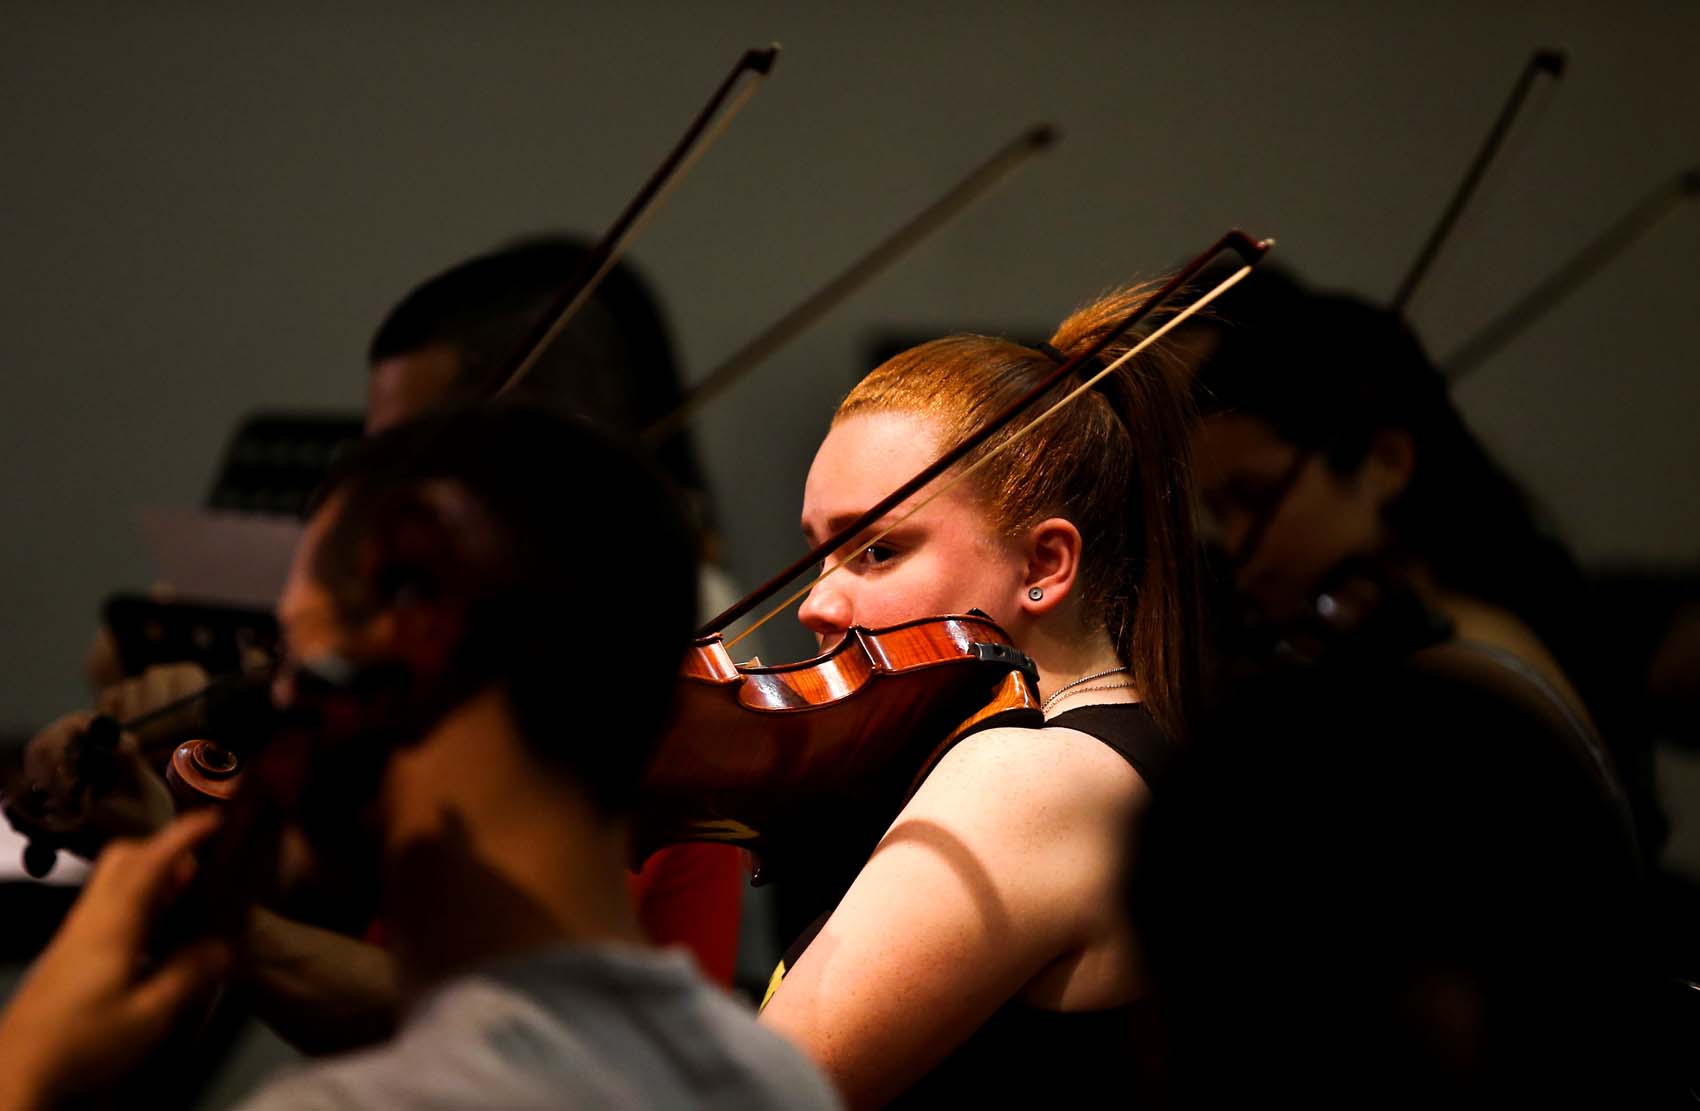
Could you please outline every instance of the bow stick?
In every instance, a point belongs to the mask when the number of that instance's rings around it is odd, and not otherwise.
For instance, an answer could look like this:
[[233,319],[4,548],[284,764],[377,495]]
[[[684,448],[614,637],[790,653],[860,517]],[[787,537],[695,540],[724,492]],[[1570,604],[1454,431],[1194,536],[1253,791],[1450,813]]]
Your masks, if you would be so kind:
[[1058,132],[1051,125],[1039,125],[1026,130],[832,280],[738,350],[695,385],[677,407],[644,430],[644,442],[654,449],[675,436],[701,408],[851,295],[939,227],[974,202],[1019,165],[1055,144]]
[[1542,49],[1534,52],[1517,80],[1507,101],[1435,227],[1393,296],[1389,306],[1402,316],[1422,280],[1479,187],[1490,164],[1498,153],[1539,78],[1545,75],[1556,81],[1562,78],[1568,60],[1562,50]]
[[1651,229],[1683,202],[1700,198],[1700,165],[1667,180],[1637,203],[1627,213],[1560,266],[1558,270],[1481,329],[1441,365],[1443,375],[1451,384],[1462,380],[1499,351],[1546,312]]
[[[519,385],[588,299],[663,198],[675,187],[683,175],[722,133],[771,70],[780,48],[776,45],[746,51],[694,119],[669,154],[583,260],[527,339],[518,348],[504,382],[494,393],[500,397]],[[721,110],[741,82],[743,88],[725,109]]]

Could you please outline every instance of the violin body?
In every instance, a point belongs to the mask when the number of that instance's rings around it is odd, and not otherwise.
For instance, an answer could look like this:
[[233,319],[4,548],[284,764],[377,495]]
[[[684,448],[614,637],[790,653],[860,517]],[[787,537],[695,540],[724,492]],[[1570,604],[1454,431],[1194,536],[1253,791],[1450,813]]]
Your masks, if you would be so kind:
[[810,661],[773,667],[738,667],[717,634],[695,641],[682,666],[676,708],[645,781],[636,823],[638,861],[666,844],[689,840],[736,843],[759,854],[758,880],[766,878],[777,860],[811,856],[827,843],[880,835],[930,768],[967,728],[1005,710],[1038,710],[1036,670],[997,625],[981,614],[921,619],[878,630],[853,627],[834,649]]

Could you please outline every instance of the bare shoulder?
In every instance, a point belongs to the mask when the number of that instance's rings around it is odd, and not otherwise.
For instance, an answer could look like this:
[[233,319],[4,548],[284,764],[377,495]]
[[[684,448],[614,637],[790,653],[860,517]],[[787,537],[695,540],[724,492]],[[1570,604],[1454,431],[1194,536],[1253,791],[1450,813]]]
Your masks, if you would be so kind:
[[1575,706],[1586,712],[1584,703],[1562,666],[1536,632],[1516,614],[1478,598],[1449,592],[1442,599],[1442,608],[1454,624],[1458,640],[1475,642],[1509,653],[1535,669],[1556,685]]
[[1096,738],[1066,729],[995,729],[972,735],[947,753],[904,807],[821,931],[784,979],[763,1012],[764,1020],[800,1044],[856,1104],[879,1105],[906,1087],[1048,969],[1110,936],[1133,820],[1146,792],[1133,768]]
[[1150,795],[1141,777],[1125,759],[1095,737],[1072,729],[1047,727],[1036,729],[993,729],[971,736],[954,747],[933,770],[904,811],[906,818],[943,808],[966,818],[982,812],[1006,828],[1024,817],[1054,827],[1067,816],[1102,818],[1112,814],[1129,813],[1143,806]]
[[1447,615],[1453,621],[1460,639],[1476,641],[1511,652],[1534,663],[1552,663],[1552,657],[1533,629],[1514,613],[1472,596],[1450,593],[1443,596],[1442,605]]

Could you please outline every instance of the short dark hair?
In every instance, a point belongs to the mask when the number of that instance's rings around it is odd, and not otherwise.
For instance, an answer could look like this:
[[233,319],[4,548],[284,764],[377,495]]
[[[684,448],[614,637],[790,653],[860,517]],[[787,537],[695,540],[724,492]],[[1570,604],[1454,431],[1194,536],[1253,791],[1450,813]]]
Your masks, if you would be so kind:
[[[457,353],[460,367],[448,403],[484,399],[500,387],[511,362],[592,250],[586,242],[567,235],[543,235],[523,239],[455,265],[420,284],[389,311],[367,349],[369,365],[438,345]],[[539,360],[516,394],[575,412],[631,439],[676,407],[682,396],[680,376],[664,313],[647,280],[626,260],[609,269],[590,299]],[[690,435],[682,433],[657,449],[657,461],[685,492],[707,491]]]
[[[446,687],[468,694],[493,682],[504,686],[518,728],[536,755],[567,774],[604,810],[629,810],[672,703],[679,661],[690,637],[696,611],[696,571],[692,536],[668,484],[652,465],[587,422],[538,407],[502,404],[449,410],[395,427],[347,452],[320,496],[336,503],[335,517],[316,548],[313,576],[329,591],[340,618],[354,623],[387,604],[403,589],[456,599],[466,611],[465,632],[453,650]],[[442,520],[427,494],[443,482],[471,500],[488,528],[471,537]],[[591,702],[614,713],[616,726],[591,728]]]

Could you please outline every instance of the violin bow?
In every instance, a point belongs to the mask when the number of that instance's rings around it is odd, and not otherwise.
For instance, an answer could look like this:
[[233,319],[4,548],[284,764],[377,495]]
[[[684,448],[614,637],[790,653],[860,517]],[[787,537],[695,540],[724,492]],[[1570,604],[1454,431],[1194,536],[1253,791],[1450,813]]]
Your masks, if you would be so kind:
[[1602,233],[1563,263],[1555,272],[1477,332],[1441,364],[1442,376],[1450,383],[1457,383],[1482,365],[1559,302],[1652,229],[1683,202],[1700,198],[1700,166],[1695,166],[1660,184]]
[[204,686],[157,707],[119,723],[118,727],[121,732],[134,732],[171,717],[200,703],[224,694],[235,694],[251,684],[268,681],[273,668],[269,667],[227,672],[211,678]]
[[1488,168],[1500,150],[1540,78],[1545,75],[1555,82],[1562,79],[1568,59],[1563,51],[1549,48],[1535,50],[1516,81],[1508,99],[1439,220],[1391,299],[1389,308],[1403,316],[1418,287],[1480,186]]
[[[1233,229],[1176,273],[1084,351],[1066,360],[1034,387],[902,485],[757,589],[703,626],[697,636],[713,636],[769,599],[811,567],[840,549],[891,510],[937,478],[1059,384],[1088,366],[1106,349],[1192,279],[1222,252],[1233,250],[1245,264],[1109,364],[1096,371],[993,451],[987,453],[859,547],[871,545],[995,458],[1033,428],[1045,421],[1245,277],[1275,243],[1272,239],[1255,240]],[[847,564],[853,555],[829,565],[808,584],[792,594],[726,644],[730,648],[807,594],[812,587]]]
[[643,440],[651,449],[661,446],[681,431],[702,408],[900,258],[922,240],[972,204],[1029,158],[1053,147],[1059,135],[1053,125],[1043,124],[1028,128],[843,271],[703,377],[673,410],[657,420],[644,431]]
[[518,386],[586,302],[644,224],[690,168],[717,139],[771,71],[780,49],[775,45],[745,51],[656,170],[627,205],[590,252],[586,254],[561,291],[510,360],[508,370],[494,396],[504,395]]

